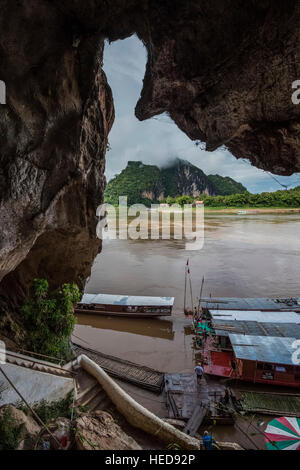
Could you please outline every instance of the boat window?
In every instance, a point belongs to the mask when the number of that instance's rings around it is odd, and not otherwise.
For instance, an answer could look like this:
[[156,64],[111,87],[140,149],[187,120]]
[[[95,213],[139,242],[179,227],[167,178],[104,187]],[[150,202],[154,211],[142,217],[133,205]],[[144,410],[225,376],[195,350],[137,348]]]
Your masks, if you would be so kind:
[[275,371],[278,372],[287,372],[287,371],[286,367],[282,366],[275,366]]
[[274,370],[274,365],[270,364],[271,363],[266,363],[258,362],[257,365],[257,369],[260,370],[265,370],[269,371]]

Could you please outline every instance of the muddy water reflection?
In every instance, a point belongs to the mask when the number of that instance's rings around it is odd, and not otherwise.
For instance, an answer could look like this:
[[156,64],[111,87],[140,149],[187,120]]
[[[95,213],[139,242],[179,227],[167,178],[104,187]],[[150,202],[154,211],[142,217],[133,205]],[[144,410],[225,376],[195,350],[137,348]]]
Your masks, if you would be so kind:
[[167,320],[154,318],[149,321],[149,319],[140,319],[132,321],[127,318],[118,318],[93,315],[78,315],[78,325],[89,325],[94,328],[106,330],[121,331],[137,335],[148,336],[154,338],[161,338],[165,340],[174,340],[173,322]]
[[[167,321],[163,319],[110,319],[81,315],[78,319],[78,324],[75,329],[75,340],[84,346],[91,347],[107,354],[113,355],[138,363],[163,371],[178,372],[183,372],[190,369],[193,362],[193,353],[191,347],[190,336],[185,335],[184,328],[187,324],[186,319],[175,318],[171,321]],[[81,341],[77,340],[80,336]]]

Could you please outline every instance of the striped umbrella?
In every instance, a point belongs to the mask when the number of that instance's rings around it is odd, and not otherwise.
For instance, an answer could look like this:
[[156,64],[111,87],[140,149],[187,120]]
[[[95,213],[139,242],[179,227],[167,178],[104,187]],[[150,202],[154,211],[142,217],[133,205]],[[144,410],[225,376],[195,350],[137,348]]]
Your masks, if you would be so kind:
[[265,431],[265,439],[268,450],[300,450],[300,418],[284,417],[280,417],[272,420],[268,425]]

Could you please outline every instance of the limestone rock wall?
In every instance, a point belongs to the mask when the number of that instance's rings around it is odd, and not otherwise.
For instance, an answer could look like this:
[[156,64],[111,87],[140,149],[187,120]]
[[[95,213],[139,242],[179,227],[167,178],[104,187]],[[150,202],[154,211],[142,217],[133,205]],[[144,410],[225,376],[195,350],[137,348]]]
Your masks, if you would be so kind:
[[51,2],[25,0],[19,3],[18,8],[12,8],[12,2],[3,2],[0,17],[0,75],[7,85],[7,106],[0,106],[0,127],[1,161],[0,175],[1,203],[0,268],[1,278],[10,273],[1,285],[2,293],[6,294],[8,290],[14,295],[21,293],[35,275],[45,275],[55,285],[65,281],[77,281],[89,274],[92,261],[100,247],[100,241],[95,239],[96,227],[96,207],[101,202],[105,185],[105,154],[109,133],[114,117],[114,111],[112,95],[102,68],[104,37],[98,30],[85,34],[72,18],[66,16]]

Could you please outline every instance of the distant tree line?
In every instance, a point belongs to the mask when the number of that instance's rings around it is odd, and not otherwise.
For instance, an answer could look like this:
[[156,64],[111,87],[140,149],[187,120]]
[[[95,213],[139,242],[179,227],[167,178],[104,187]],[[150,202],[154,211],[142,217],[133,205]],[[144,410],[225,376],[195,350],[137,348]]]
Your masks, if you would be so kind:
[[225,196],[210,196],[203,194],[195,198],[187,195],[185,196],[167,197],[164,202],[168,204],[177,204],[181,205],[188,204],[192,204],[196,201],[202,201],[208,207],[291,207],[296,208],[300,207],[300,186],[296,187],[296,188],[288,190],[280,190],[273,192],[263,192],[259,194],[253,194],[247,191],[242,193]]

